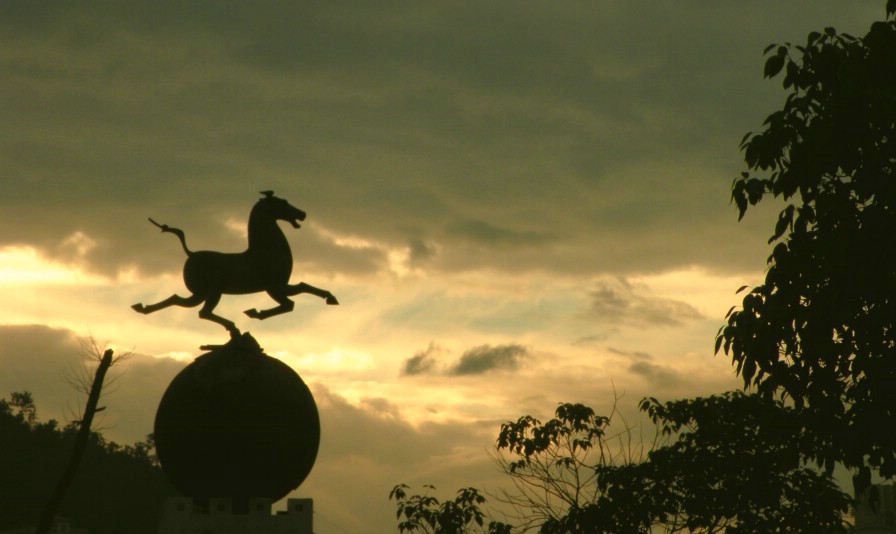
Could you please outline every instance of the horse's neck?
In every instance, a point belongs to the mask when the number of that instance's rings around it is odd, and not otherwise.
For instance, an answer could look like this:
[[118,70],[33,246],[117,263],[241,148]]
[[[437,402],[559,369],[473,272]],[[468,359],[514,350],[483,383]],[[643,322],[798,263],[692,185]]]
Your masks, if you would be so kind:
[[250,252],[258,252],[268,254],[275,254],[282,253],[291,257],[288,241],[277,223],[275,219],[253,212],[250,217],[248,228],[248,247]]

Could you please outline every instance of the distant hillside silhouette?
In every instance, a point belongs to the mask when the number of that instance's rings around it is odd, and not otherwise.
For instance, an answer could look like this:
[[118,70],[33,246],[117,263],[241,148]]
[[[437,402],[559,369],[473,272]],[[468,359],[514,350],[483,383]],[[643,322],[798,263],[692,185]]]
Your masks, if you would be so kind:
[[[101,434],[93,432],[76,477],[59,511],[59,515],[70,518],[73,526],[88,528],[92,534],[155,534],[161,502],[167,496],[178,495],[155,462],[153,447],[149,441],[125,446],[104,439]],[[38,419],[31,395],[25,391],[11,394],[10,400],[0,400],[0,531],[35,524],[69,458],[78,426],[72,423],[61,429],[55,419],[43,423]]]

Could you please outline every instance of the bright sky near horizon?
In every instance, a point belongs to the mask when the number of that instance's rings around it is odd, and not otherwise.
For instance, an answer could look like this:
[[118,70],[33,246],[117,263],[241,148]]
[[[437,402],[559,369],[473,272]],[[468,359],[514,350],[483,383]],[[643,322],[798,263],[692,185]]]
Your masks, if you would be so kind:
[[737,142],[781,105],[780,81],[762,80],[763,50],[768,43],[803,42],[808,32],[829,26],[861,36],[884,12],[883,1],[708,2],[323,2],[96,2],[89,5],[1,0],[0,10],[0,289],[0,395],[30,389],[44,418],[68,418],[79,397],[63,380],[63,370],[78,363],[78,338],[89,336],[135,356],[121,364],[102,424],[110,438],[131,443],[151,432],[155,407],[169,380],[207,344],[226,341],[222,327],[196,318],[197,309],[168,309],[143,317],[128,307],[185,292],[180,272],[185,257],[176,239],[147,223],[147,217],[183,229],[192,249],[242,251],[248,212],[267,188],[309,213],[300,230],[283,225],[295,257],[293,279],[332,290],[341,306],[300,295],[294,312],[258,322],[240,311],[269,305],[266,295],[225,296],[217,309],[298,372],[313,390],[321,412],[323,440],[316,467],[297,494],[315,498],[317,532],[366,534],[395,530],[394,509],[386,498],[394,483],[435,484],[443,498],[470,484],[488,490],[502,480],[487,454],[502,422],[527,414],[549,418],[558,402],[583,402],[602,412],[621,393],[620,409],[631,414],[643,395],[667,399],[721,392],[739,385],[726,358],[712,355],[713,338],[740,286],[761,281],[776,209],[762,206],[740,223],[728,202],[730,182],[743,168]]

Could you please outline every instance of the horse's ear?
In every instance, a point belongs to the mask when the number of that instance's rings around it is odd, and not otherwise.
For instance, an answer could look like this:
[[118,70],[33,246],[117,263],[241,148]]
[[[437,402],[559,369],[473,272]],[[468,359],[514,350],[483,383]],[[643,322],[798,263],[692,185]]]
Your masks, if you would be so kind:
[[265,191],[261,191],[260,193],[266,196],[265,197],[265,198],[269,198],[273,197],[274,193],[272,190],[269,190]]

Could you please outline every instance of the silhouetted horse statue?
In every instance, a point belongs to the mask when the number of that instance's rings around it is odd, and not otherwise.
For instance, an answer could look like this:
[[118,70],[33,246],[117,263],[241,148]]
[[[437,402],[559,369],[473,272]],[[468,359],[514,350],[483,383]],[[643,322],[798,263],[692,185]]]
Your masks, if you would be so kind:
[[139,303],[131,307],[138,312],[148,314],[173,305],[191,307],[204,303],[198,317],[222,324],[234,338],[240,334],[233,322],[212,313],[223,294],[247,294],[264,291],[280,305],[266,310],[249,309],[244,312],[251,318],[262,319],[294,310],[294,302],[288,297],[302,293],[310,293],[326,300],[326,304],[335,305],[339,302],[330,292],[305,283],[289,284],[292,267],[292,257],[288,241],[277,223],[278,219],[289,223],[297,229],[306,216],[305,212],[291,205],[285,200],[274,196],[273,191],[262,191],[263,197],[253,206],[248,223],[248,249],[240,253],[225,253],[214,251],[192,251],[187,247],[183,231],[148,219],[164,232],[173,233],[178,237],[187,256],[183,271],[184,284],[193,293],[187,298],[176,294],[158,303],[147,305]]

